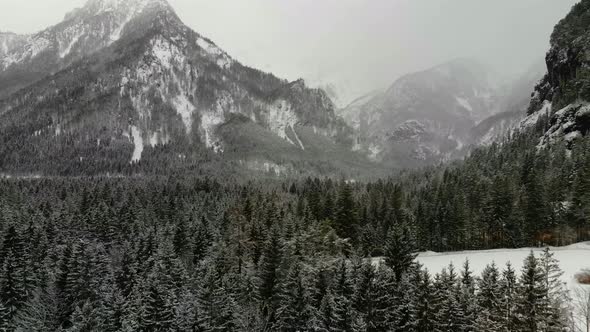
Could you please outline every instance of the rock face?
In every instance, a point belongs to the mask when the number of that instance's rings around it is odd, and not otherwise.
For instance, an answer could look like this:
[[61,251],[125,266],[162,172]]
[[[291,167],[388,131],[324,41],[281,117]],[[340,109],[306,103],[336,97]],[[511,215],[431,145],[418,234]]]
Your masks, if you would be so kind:
[[462,59],[447,63],[425,71],[412,74],[400,78],[387,91],[358,100],[341,112],[350,125],[358,129],[360,133],[358,144],[360,149],[368,150],[373,159],[389,163],[397,163],[408,166],[430,163],[450,158],[460,152],[470,141],[470,130],[475,124],[499,111],[497,88],[489,81],[489,74],[483,66],[471,60]]
[[547,73],[537,86],[528,110],[529,115],[527,122],[532,123],[543,115],[547,115],[549,119],[549,128],[541,139],[540,146],[564,140],[569,144],[577,137],[587,134],[590,129],[590,122],[588,118],[587,104],[590,100],[590,84],[588,84],[590,77],[590,25],[590,0],[583,0],[572,8],[571,12],[561,21],[556,26],[551,37],[551,47],[546,56]]
[[[308,161],[317,161],[325,169],[333,169],[331,162],[339,155],[349,158],[341,163],[362,161],[362,156],[352,153],[352,130],[334,112],[334,105],[322,90],[307,88],[302,80],[290,83],[274,76],[242,65],[208,39],[184,25],[165,0],[90,0],[85,6],[68,14],[63,22],[32,36],[0,35],[0,142],[0,170],[7,172],[14,170],[29,171],[59,169],[58,173],[81,169],[85,172],[115,172],[131,163],[141,163],[154,169],[162,161],[194,166],[211,160],[242,165],[274,163],[285,169],[294,169]],[[321,149],[328,149],[334,153],[319,153]]]

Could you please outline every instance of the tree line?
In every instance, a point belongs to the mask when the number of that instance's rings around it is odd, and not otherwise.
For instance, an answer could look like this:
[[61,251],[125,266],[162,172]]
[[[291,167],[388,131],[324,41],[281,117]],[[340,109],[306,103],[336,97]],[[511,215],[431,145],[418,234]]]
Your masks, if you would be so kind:
[[[415,263],[415,252],[420,249],[415,230],[418,222],[409,216],[401,186],[394,183],[364,185],[313,179],[295,182],[254,182],[246,184],[225,183],[210,179],[143,178],[68,178],[0,180],[0,331],[430,331],[566,331],[570,324],[565,294],[557,263],[548,250],[539,257],[530,254],[521,271],[491,264],[477,277],[467,263],[461,268],[450,266],[442,271],[428,271]],[[390,193],[389,217],[378,223],[360,223],[362,211],[359,198],[378,189]],[[369,226],[387,230],[382,245],[371,253],[379,252],[382,258],[372,259],[358,229]],[[338,194],[313,199],[318,185]]]

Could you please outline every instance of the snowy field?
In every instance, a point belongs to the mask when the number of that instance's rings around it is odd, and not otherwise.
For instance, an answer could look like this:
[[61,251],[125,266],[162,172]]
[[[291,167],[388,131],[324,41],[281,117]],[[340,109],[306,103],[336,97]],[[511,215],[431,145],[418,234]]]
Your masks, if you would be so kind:
[[[457,273],[461,270],[465,261],[469,259],[470,267],[476,276],[480,276],[486,266],[494,261],[500,271],[504,270],[506,263],[510,262],[519,276],[520,274],[524,260],[529,255],[532,250],[538,258],[544,248],[522,248],[518,249],[503,249],[439,253],[433,252],[424,252],[419,254],[417,261],[423,265],[433,275],[439,273],[451,263],[455,266]],[[575,278],[576,274],[585,269],[590,269],[590,242],[585,242],[563,247],[550,247],[561,268],[564,273],[562,277],[571,293],[580,287],[590,287],[579,285]],[[373,259],[375,264],[379,263],[382,259]]]
[[[417,259],[433,275],[440,272],[444,268],[452,262],[457,270],[461,270],[464,262],[468,259],[472,270],[476,275],[480,275],[485,267],[495,261],[500,271],[503,270],[507,262],[510,262],[515,270],[520,273],[525,258],[530,254],[532,249],[538,258],[544,248],[522,248],[520,249],[504,249],[440,253],[428,252],[420,253]],[[563,271],[563,281],[567,283],[570,290],[578,284],[575,279],[575,275],[585,269],[590,269],[590,242],[583,242],[564,247],[550,247],[551,251],[554,252],[554,256],[559,262],[560,266]]]

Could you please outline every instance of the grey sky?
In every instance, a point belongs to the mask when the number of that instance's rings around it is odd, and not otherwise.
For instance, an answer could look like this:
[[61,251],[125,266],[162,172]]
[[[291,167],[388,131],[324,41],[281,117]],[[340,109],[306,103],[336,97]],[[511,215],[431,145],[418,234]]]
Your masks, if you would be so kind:
[[[346,85],[356,93],[387,86],[402,74],[422,69],[459,57],[475,57],[500,69],[506,74],[519,72],[541,58],[547,50],[549,37],[553,27],[569,10],[577,0],[290,0],[169,0],[185,23],[200,33],[210,38],[234,57],[246,64],[292,80],[300,77]],[[33,32],[60,21],[66,12],[83,4],[86,0],[0,0],[0,29],[23,33]]]

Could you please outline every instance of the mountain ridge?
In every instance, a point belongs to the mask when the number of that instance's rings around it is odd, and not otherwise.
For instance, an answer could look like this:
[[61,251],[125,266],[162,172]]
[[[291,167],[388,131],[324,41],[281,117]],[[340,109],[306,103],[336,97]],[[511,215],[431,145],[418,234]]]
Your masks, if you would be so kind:
[[[3,120],[4,135],[3,160],[0,166],[14,168],[25,161],[14,155],[19,149],[16,140],[30,142],[33,146],[22,155],[47,161],[48,156],[37,150],[56,150],[44,142],[38,142],[40,137],[57,139],[57,149],[68,149],[57,154],[62,169],[78,169],[87,160],[100,159],[99,164],[116,164],[116,169],[129,169],[128,163],[146,165],[152,154],[166,153],[170,158],[190,167],[213,159],[245,164],[249,161],[276,163],[292,169],[291,159],[273,160],[272,154],[265,152],[255,155],[240,149],[240,145],[230,145],[216,130],[237,114],[258,126],[259,130],[271,132],[275,140],[284,141],[297,148],[295,160],[311,159],[313,154],[302,142],[320,142],[336,146],[351,162],[362,161],[363,157],[352,152],[351,129],[335,115],[333,103],[322,90],[308,88],[303,81],[288,82],[266,73],[242,65],[206,38],[184,25],[164,0],[136,0],[137,5],[149,4],[130,20],[113,19],[115,11],[106,4],[122,2],[93,0],[85,7],[93,10],[78,10],[68,16],[69,20],[41,32],[56,31],[57,27],[71,27],[73,22],[88,22],[104,27],[104,19],[122,29],[117,41],[111,42],[102,36],[100,49],[90,54],[75,54],[78,58],[69,63],[55,62],[42,79],[34,82],[24,81],[24,88],[0,100],[0,116]],[[248,138],[272,152],[278,144],[255,136]],[[26,66],[20,64],[0,72],[0,76],[16,72]],[[119,150],[129,158],[124,161],[113,155]],[[314,154],[320,164],[332,162]],[[92,12],[99,8],[97,16],[86,17],[86,12]],[[53,60],[57,49],[52,47]],[[9,132],[19,134],[9,138]],[[22,118],[34,114],[33,118]]]

